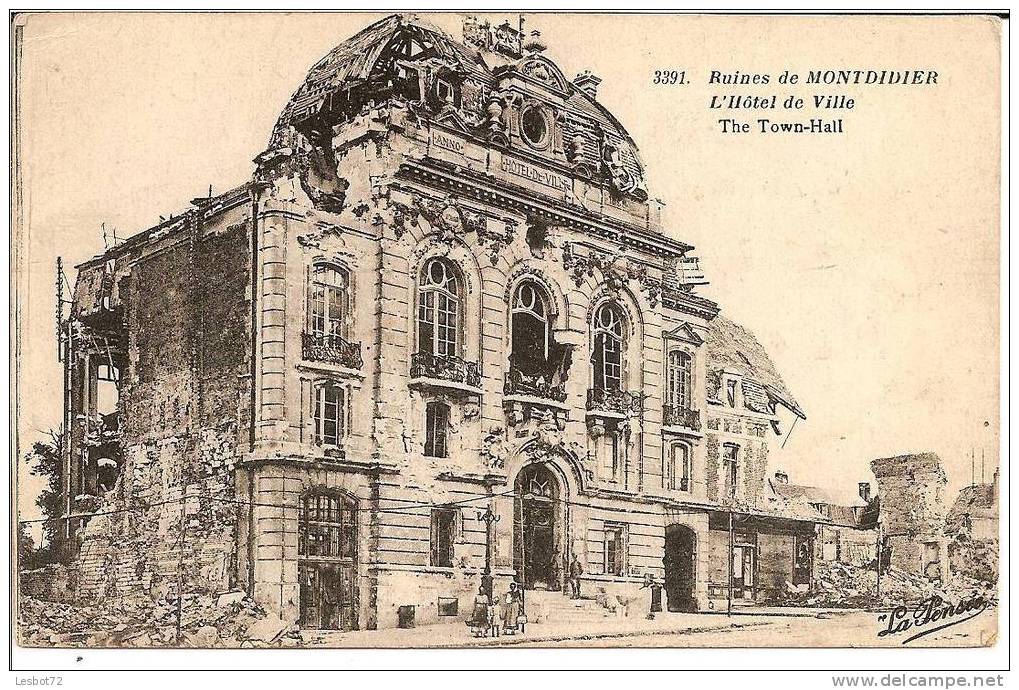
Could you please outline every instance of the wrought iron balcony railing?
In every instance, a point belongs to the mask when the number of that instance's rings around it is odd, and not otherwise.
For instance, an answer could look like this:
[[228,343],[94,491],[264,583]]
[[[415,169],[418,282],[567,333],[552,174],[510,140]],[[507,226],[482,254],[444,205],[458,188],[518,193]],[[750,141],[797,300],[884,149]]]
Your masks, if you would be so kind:
[[512,366],[505,376],[504,395],[523,395],[552,400],[563,403],[567,396],[564,383],[552,383],[552,377],[544,374],[526,374]]
[[668,426],[681,427],[690,429],[694,431],[700,431],[701,427],[701,416],[699,411],[685,407],[665,405],[663,408],[663,425]]
[[600,388],[588,389],[587,398],[587,411],[616,413],[624,415],[639,414],[643,409],[643,393]]
[[360,342],[352,343],[337,335],[321,333],[302,333],[302,355],[305,360],[331,363],[352,369],[360,369],[363,365]]
[[480,388],[481,382],[480,367],[478,363],[465,361],[461,358],[453,356],[439,356],[423,352],[419,352],[412,355],[410,373],[411,379],[427,378],[456,383],[461,383],[474,388]]

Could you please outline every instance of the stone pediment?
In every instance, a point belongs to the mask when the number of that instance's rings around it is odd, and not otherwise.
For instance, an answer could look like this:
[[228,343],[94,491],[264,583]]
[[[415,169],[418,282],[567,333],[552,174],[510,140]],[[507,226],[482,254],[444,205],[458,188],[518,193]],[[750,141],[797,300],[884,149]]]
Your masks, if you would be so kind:
[[691,324],[684,322],[672,330],[665,333],[665,337],[670,340],[677,340],[697,346],[704,344],[704,339],[699,335]]

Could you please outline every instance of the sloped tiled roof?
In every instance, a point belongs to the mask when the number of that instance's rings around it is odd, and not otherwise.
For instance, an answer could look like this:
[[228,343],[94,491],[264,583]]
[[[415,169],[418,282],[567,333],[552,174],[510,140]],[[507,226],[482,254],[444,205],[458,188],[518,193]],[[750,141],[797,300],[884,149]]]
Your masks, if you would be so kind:
[[790,486],[769,478],[766,483],[767,490],[764,495],[764,504],[762,508],[765,513],[778,517],[817,522],[828,522],[826,518],[815,508],[811,505],[812,501],[808,500],[804,495],[795,495],[781,492],[779,488]]
[[[752,333],[740,325],[720,314],[710,321],[706,340],[709,369],[717,372],[722,370],[738,373],[743,377],[743,394],[745,402],[750,409],[767,413],[769,401],[774,400],[782,403],[799,416],[805,419],[805,414],[785,384],[765,349]],[[708,398],[720,398],[720,391],[708,389]],[[709,386],[718,387],[717,377],[709,382]]]
[[829,494],[821,488],[817,487],[802,485],[790,484],[773,480],[769,480],[775,493],[781,497],[791,499],[803,499],[810,503],[826,504],[831,505],[833,502]]

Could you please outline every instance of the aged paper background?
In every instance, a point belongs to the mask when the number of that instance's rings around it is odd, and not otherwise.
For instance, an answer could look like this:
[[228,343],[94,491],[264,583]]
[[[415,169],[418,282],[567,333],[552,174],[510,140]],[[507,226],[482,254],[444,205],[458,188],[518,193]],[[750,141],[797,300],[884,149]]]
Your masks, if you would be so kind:
[[[702,291],[759,336],[807,413],[783,450],[785,468],[797,482],[822,486],[838,497],[853,495],[857,481],[868,480],[871,458],[934,449],[947,464],[950,497],[970,480],[970,452],[984,453],[987,480],[998,462],[998,302],[999,22],[982,17],[774,17],[527,14],[526,29],[540,28],[554,58],[568,76],[589,68],[603,78],[598,99],[626,125],[645,160],[652,195],[663,199],[669,232],[695,246],[712,284]],[[68,267],[103,250],[101,224],[124,238],[158,221],[157,214],[182,208],[189,199],[239,183],[251,173],[251,157],[264,149],[275,118],[310,66],[336,44],[383,14],[128,14],[34,15],[26,18],[21,100],[25,222],[23,237],[21,399],[19,429],[23,445],[60,422],[60,371],[54,347],[54,260],[60,254]],[[857,98],[841,136],[722,135],[708,104],[712,93],[815,94],[812,86],[782,87],[774,82],[781,70],[841,69],[936,69],[938,86],[846,86],[815,89]],[[772,85],[721,89],[707,84],[710,70],[771,73]],[[687,70],[687,86],[656,86],[651,82],[656,69]],[[460,35],[460,14],[421,15],[453,35]],[[32,516],[31,478],[23,477],[23,511]]]
[[[694,245],[712,284],[702,291],[762,341],[807,414],[780,455],[781,466],[799,483],[821,486],[837,497],[851,497],[859,481],[873,481],[868,462],[877,457],[930,450],[939,454],[949,471],[948,501],[971,480],[971,457],[984,458],[987,482],[998,463],[999,405],[999,22],[979,17],[790,17],[569,15],[528,13],[527,29],[540,28],[550,55],[568,76],[589,68],[603,79],[597,99],[619,118],[640,148],[652,195],[666,202],[665,225],[673,236]],[[61,255],[67,268],[103,250],[101,225],[121,239],[158,222],[158,214],[182,209],[189,199],[241,183],[252,173],[251,157],[264,149],[276,117],[310,66],[339,42],[384,15],[366,14],[51,14],[26,17],[21,80],[21,143],[24,207],[20,251],[20,388],[18,428],[22,448],[60,423],[61,376],[54,340],[54,261]],[[845,93],[857,101],[853,111],[802,117],[844,117],[845,134],[826,136],[723,134],[708,103],[713,93],[769,94]],[[774,82],[779,73],[835,69],[935,69],[937,86],[781,86]],[[770,73],[773,83],[759,87],[709,86],[709,71]],[[18,509],[27,518],[37,517],[35,479],[21,472]],[[686,70],[687,85],[663,86],[652,83],[655,69]],[[461,16],[423,15],[458,37]],[[782,112],[750,114],[779,119]]]

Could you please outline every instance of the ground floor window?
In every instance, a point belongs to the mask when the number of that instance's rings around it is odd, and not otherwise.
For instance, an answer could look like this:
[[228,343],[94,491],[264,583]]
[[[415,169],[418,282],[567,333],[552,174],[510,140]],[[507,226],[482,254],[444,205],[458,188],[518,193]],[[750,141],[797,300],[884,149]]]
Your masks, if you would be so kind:
[[299,515],[299,531],[298,548],[300,557],[320,557],[353,558],[356,550],[356,514],[354,506],[349,500],[333,494],[309,494],[303,498]]
[[432,509],[431,517],[430,544],[431,548],[430,565],[437,567],[452,567],[454,554],[453,555],[456,527],[456,510],[451,508]]
[[626,542],[625,525],[613,523],[606,523],[604,530],[604,573],[612,575],[624,575],[626,567]]

